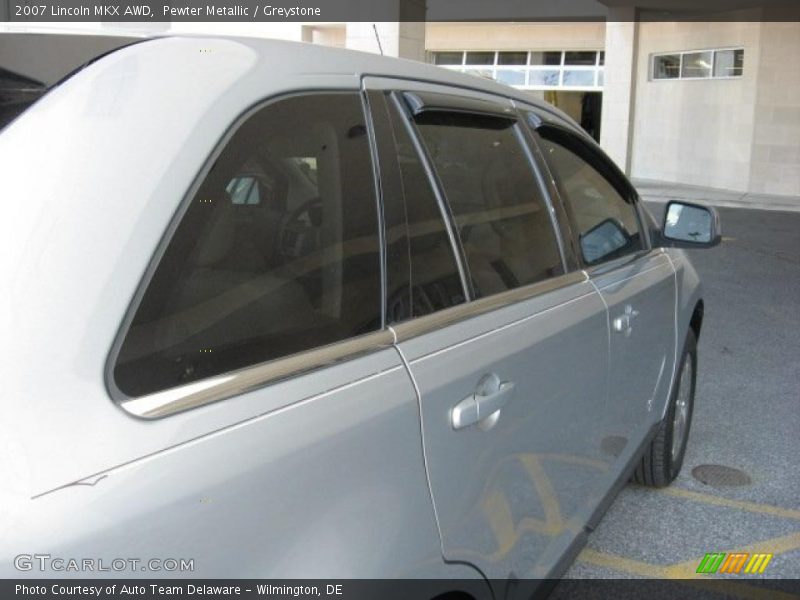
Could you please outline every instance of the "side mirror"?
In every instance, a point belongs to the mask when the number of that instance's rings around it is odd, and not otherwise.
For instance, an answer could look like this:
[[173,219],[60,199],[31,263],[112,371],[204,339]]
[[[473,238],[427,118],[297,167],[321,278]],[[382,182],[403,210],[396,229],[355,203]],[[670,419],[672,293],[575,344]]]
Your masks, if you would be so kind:
[[608,218],[596,225],[581,236],[580,241],[581,250],[586,263],[592,264],[613,256],[630,245],[631,239],[622,225],[616,219]]
[[666,208],[662,232],[665,247],[698,248],[712,247],[720,243],[721,230],[718,213],[714,208],[677,201],[670,201]]

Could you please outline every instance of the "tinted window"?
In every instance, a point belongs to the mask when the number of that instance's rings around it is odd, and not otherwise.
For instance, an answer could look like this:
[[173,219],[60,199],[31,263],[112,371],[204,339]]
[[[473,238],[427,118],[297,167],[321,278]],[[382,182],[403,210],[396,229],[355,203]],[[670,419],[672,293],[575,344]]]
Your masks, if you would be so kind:
[[289,98],[264,107],[247,119],[225,146],[189,204],[149,284],[122,345],[115,370],[116,383],[128,396],[142,395],[369,332],[380,328],[380,269],[378,231],[373,174],[361,102],[357,94],[322,94]]
[[[598,171],[600,158],[595,154],[583,149],[580,142],[570,143],[568,139],[558,135],[559,141],[547,138],[554,136],[543,129],[541,141],[542,150],[559,190],[577,227],[581,252],[586,263],[593,264],[639,250],[643,248],[636,211],[633,203],[621,194],[607,178]],[[590,159],[598,168],[588,162]]]
[[[383,107],[389,122],[388,130],[394,143],[391,150],[400,174],[396,191],[384,187],[384,208],[387,231],[387,319],[391,322],[399,322],[408,318],[421,316],[462,303],[466,300],[461,279],[442,213],[416,149],[409,134],[405,118],[392,98]],[[407,253],[407,260],[401,260],[400,252]],[[402,219],[393,218],[394,213],[402,213]]]
[[562,263],[547,207],[522,148],[513,122],[504,119],[471,117],[467,115],[424,113],[416,121],[441,182],[458,230],[476,297],[482,297],[535,282],[562,273]]

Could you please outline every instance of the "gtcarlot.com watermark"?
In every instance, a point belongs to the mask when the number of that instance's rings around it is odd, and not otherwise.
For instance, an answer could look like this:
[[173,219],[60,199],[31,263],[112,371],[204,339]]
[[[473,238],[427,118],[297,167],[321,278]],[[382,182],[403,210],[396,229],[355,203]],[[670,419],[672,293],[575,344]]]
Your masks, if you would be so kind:
[[118,572],[194,572],[194,559],[174,558],[152,558],[148,559],[132,558],[69,558],[54,556],[48,554],[19,554],[14,559],[14,567],[20,571],[31,571],[61,573],[68,572],[75,573]]

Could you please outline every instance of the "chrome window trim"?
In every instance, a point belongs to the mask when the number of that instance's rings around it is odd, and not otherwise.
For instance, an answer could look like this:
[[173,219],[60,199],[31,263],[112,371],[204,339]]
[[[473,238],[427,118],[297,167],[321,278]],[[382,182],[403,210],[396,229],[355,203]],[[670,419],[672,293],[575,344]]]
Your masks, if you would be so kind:
[[647,259],[654,258],[663,253],[662,249],[658,248],[646,248],[630,254],[619,257],[593,265],[587,265],[583,269],[591,279],[608,273],[620,268],[627,267],[633,263]]
[[472,301],[474,294],[468,273],[460,238],[455,229],[454,218],[446,201],[443,187],[437,175],[429,155],[418,132],[411,116],[396,92],[392,92],[390,96],[395,108],[403,117],[403,122],[433,191],[450,243],[461,282],[466,302]]
[[565,249],[565,243],[551,192],[542,174],[526,135],[526,131],[519,121],[523,119],[519,119],[515,126],[515,134],[521,147],[532,174],[541,194],[544,204],[547,209],[551,225],[555,238],[562,265],[563,273],[568,273],[570,270],[570,265],[567,259]]
[[380,264],[381,271],[380,278],[380,296],[381,300],[380,321],[381,330],[386,327],[387,319],[387,305],[386,300],[388,292],[387,279],[386,227],[383,192],[383,183],[381,179],[381,171],[377,139],[374,126],[372,109],[369,104],[367,90],[362,83],[360,93],[362,108],[365,118],[372,169],[375,192],[378,229]]
[[392,325],[388,328],[395,334],[395,343],[399,343],[479,315],[485,314],[522,301],[576,284],[588,281],[589,277],[582,271],[574,271],[569,273],[458,305],[430,314]]
[[120,407],[130,414],[143,419],[155,419],[192,409],[252,391],[281,380],[337,364],[377,351],[391,347],[394,340],[392,332],[387,329],[378,331],[259,364],[204,379],[144,396],[126,399],[119,402]]

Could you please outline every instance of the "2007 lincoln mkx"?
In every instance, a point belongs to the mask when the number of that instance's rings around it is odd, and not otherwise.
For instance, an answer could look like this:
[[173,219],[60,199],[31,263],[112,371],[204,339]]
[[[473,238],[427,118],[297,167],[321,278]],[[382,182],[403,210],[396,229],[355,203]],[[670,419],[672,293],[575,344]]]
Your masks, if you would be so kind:
[[644,210],[633,187],[588,135],[561,112],[505,86],[427,65],[305,44],[250,39],[168,37],[129,45],[98,59],[44,94],[0,133],[0,194],[7,212],[1,222],[3,401],[0,405],[2,484],[9,509],[0,518],[0,574],[18,578],[10,559],[23,548],[69,556],[180,556],[194,559],[193,577],[431,578],[498,582],[558,577],[625,481],[667,486],[680,471],[690,430],[704,305],[698,277],[682,249],[716,245],[721,231],[714,209],[672,201],[659,224]]

